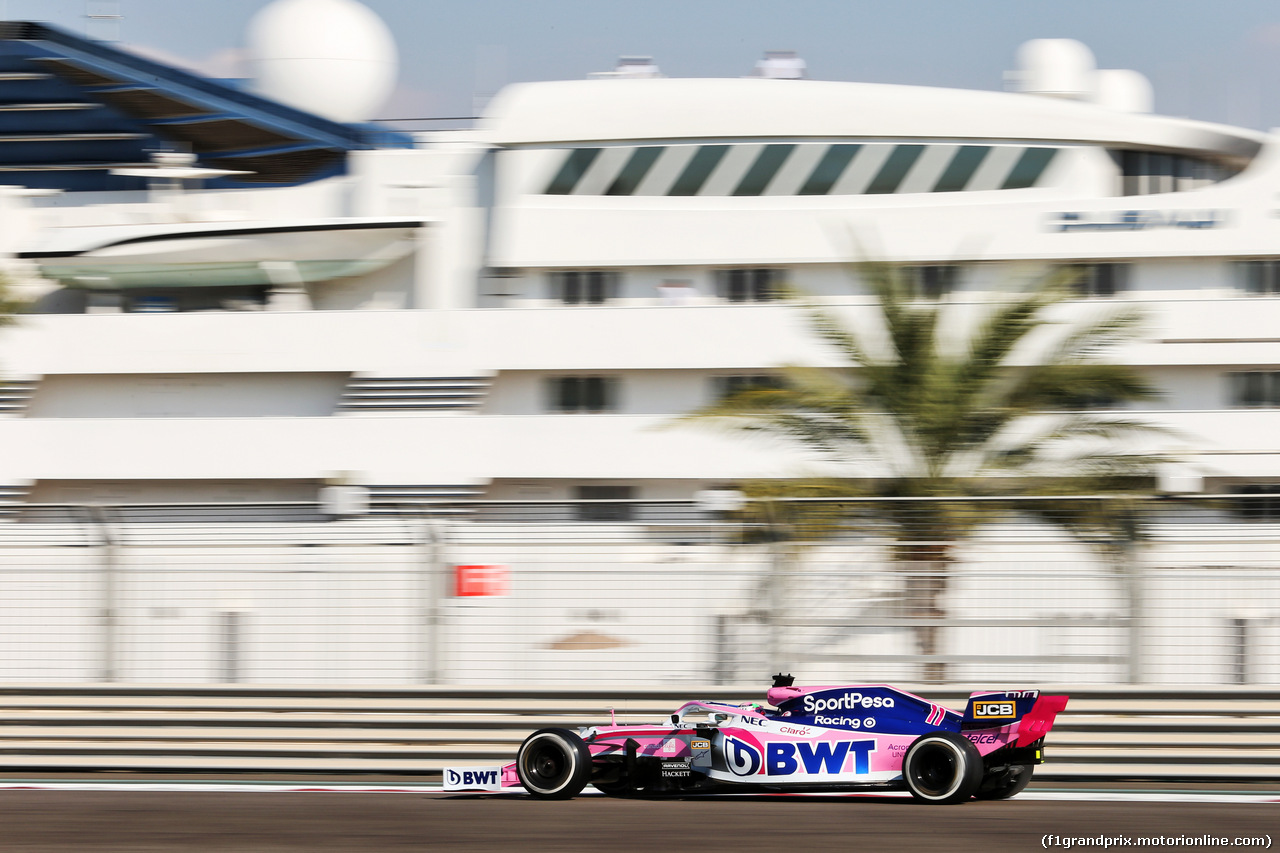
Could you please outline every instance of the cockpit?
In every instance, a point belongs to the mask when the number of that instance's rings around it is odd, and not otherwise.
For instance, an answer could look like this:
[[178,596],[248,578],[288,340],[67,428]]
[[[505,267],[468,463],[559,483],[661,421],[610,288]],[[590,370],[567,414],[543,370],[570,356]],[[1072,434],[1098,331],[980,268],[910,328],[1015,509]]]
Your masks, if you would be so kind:
[[744,716],[760,716],[771,719],[778,715],[777,710],[758,702],[726,703],[693,701],[685,704],[676,713],[671,715],[672,723],[680,727],[690,727],[705,726],[718,727],[736,718]]

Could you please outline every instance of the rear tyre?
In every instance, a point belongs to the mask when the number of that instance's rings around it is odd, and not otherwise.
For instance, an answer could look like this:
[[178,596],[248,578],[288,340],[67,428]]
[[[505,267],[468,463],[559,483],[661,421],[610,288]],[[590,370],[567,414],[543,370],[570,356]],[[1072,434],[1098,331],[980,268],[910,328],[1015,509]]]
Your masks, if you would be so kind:
[[974,797],[980,800],[997,800],[1006,799],[1014,796],[1026,788],[1030,782],[1033,774],[1033,765],[1011,765],[1004,769],[988,775],[984,778]]
[[575,733],[565,729],[543,729],[531,734],[522,744],[517,754],[516,768],[519,781],[533,797],[545,799],[568,799],[580,793],[588,782],[591,772],[591,756],[585,742]]
[[966,737],[950,732],[936,732],[921,736],[911,744],[903,758],[902,771],[904,780],[913,797],[918,801],[933,804],[950,804],[964,802],[976,794],[983,780],[983,761],[977,749]]

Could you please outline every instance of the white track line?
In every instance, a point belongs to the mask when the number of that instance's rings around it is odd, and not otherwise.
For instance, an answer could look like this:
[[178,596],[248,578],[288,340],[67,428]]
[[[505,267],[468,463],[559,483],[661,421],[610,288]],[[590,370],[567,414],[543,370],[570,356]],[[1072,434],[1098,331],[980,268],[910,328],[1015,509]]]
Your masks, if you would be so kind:
[[1243,802],[1280,803],[1280,796],[1274,793],[1232,792],[1210,793],[1172,790],[1143,792],[1103,791],[1027,791],[1018,795],[1017,799],[1044,801],[1132,802],[1238,803]]
[[[78,782],[32,781],[28,782],[0,782],[0,792],[16,790],[214,793],[326,793],[451,794],[461,796],[471,795],[463,792],[445,792],[440,785],[337,785],[270,782],[252,783],[182,782]],[[1145,792],[1113,791],[1026,791],[1016,799],[1035,801],[1236,803],[1280,803],[1280,796],[1274,793],[1234,792],[1208,793],[1170,790]],[[904,792],[865,792],[802,794],[776,794],[772,796],[797,796],[883,798],[909,798]],[[521,789],[512,788],[499,792],[485,792],[484,796],[505,795],[524,795]],[[581,796],[602,796],[597,792],[587,790]],[[728,797],[762,795],[748,794],[722,795]]]

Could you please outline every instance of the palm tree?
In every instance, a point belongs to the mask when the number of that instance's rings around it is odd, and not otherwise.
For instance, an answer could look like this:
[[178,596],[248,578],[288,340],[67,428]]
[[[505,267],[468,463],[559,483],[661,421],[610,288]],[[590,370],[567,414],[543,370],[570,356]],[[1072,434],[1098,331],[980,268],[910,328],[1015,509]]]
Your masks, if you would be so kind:
[[0,273],[0,327],[12,325],[17,322],[17,315],[30,308],[30,302],[20,297],[15,291],[12,280],[5,273]]
[[[885,263],[859,265],[878,303],[877,326],[849,328],[830,312],[809,303],[804,306],[815,332],[838,351],[848,366],[838,369],[786,366],[779,386],[748,388],[689,415],[685,419],[786,439],[843,466],[846,475],[838,481],[796,481],[809,494],[930,499],[876,503],[876,516],[893,531],[895,561],[908,566],[906,599],[920,655],[935,657],[953,546],[976,526],[982,515],[966,497],[1132,493],[1150,485],[1158,457],[1132,451],[1129,440],[1157,430],[1151,425],[1088,407],[1086,400],[1119,402],[1152,398],[1156,392],[1129,367],[1105,362],[1108,351],[1137,335],[1140,318],[1134,310],[1109,310],[1071,322],[1060,305],[1073,295],[1066,274],[1050,275],[983,307],[965,324],[947,323],[947,303],[915,299],[906,275]],[[1051,516],[1059,525],[1096,529],[1113,524],[1105,512]],[[945,664],[926,662],[925,680],[945,680]]]

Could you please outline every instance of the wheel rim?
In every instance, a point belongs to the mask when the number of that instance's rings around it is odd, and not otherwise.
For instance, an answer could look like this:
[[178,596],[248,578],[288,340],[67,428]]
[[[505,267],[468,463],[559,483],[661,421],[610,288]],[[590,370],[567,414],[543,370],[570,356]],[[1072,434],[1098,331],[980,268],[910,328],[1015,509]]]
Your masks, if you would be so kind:
[[941,799],[955,793],[962,781],[961,767],[962,757],[952,745],[944,740],[920,745],[913,755],[910,771],[912,786],[921,796],[931,799]]
[[548,737],[536,740],[527,746],[522,764],[526,777],[526,784],[530,784],[539,791],[550,792],[562,787],[573,771],[573,760],[568,750],[556,739]]

